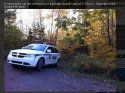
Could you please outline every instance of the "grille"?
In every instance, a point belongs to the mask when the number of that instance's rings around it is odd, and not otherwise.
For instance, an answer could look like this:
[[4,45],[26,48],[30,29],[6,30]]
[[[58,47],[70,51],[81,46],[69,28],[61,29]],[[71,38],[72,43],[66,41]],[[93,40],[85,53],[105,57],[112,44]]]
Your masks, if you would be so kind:
[[22,64],[22,62],[16,61],[11,60],[12,63],[15,63]]
[[17,57],[22,58],[25,56],[20,55]]
[[22,53],[12,52],[12,56],[15,57],[17,57],[22,58],[26,56],[26,53]]

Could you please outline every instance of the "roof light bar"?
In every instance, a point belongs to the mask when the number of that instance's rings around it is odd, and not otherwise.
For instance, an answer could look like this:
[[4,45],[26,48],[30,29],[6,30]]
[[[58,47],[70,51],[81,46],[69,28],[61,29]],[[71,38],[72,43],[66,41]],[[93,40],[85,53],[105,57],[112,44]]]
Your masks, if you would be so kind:
[[38,42],[38,44],[44,44],[53,45],[53,43],[42,42]]

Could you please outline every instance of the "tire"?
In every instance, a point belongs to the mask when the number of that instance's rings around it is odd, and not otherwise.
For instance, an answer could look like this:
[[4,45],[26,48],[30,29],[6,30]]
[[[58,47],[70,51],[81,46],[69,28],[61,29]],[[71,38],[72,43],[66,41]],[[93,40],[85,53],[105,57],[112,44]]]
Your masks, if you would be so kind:
[[60,60],[58,58],[56,65],[55,63],[55,67],[59,67],[60,65]]
[[43,59],[41,58],[38,62],[36,68],[37,71],[40,71],[42,67],[43,63]]
[[17,66],[16,65],[12,65],[13,68],[17,68]]

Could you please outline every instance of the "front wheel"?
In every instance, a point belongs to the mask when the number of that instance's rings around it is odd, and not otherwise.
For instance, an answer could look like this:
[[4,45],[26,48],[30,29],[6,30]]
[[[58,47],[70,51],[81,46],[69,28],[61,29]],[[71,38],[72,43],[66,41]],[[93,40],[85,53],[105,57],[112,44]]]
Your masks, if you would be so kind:
[[60,60],[58,58],[56,65],[55,63],[55,67],[59,67],[60,65]]
[[43,63],[43,59],[40,59],[37,64],[36,69],[38,71],[40,71],[42,67]]

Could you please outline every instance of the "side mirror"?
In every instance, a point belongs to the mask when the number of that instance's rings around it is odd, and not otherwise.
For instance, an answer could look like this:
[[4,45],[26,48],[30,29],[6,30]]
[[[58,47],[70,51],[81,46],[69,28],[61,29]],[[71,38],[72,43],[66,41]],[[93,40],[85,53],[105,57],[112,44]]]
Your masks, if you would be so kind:
[[50,51],[48,48],[47,53],[51,53],[51,49]]

